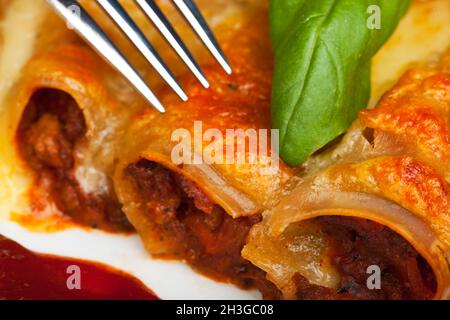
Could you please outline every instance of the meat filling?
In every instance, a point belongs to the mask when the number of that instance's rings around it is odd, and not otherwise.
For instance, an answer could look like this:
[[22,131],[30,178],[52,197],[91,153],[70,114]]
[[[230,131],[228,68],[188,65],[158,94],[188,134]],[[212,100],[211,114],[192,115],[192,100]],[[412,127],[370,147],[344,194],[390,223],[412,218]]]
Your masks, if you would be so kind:
[[258,288],[265,298],[279,298],[279,292],[272,283],[266,280],[264,272],[241,257],[241,252],[249,230],[253,224],[259,221],[261,217],[254,217],[233,219],[219,206],[215,204],[200,190],[196,184],[156,163],[145,160],[141,160],[126,169],[126,174],[134,179],[147,212],[151,219],[163,229],[171,231],[170,233],[183,248],[181,257],[177,255],[175,258],[185,259],[189,264],[202,273],[217,279],[231,282],[243,288]]
[[96,228],[112,231],[131,231],[132,227],[127,220],[116,197],[113,192],[99,196],[85,193],[81,188],[74,174],[74,147],[84,136],[86,132],[86,125],[82,112],[73,98],[62,91],[51,89],[41,89],[32,96],[23,114],[17,134],[19,151],[26,164],[35,172],[35,186],[31,191],[32,203],[35,210],[43,210],[50,200],[54,202],[60,211],[71,218],[76,222]]
[[[298,290],[297,295],[299,299],[362,299],[366,300],[421,299],[431,299],[436,289],[436,284],[433,272],[428,264],[406,240],[388,228],[372,221],[355,218],[334,216],[318,218],[326,233],[333,239],[332,246],[332,262],[341,275],[341,285],[337,292],[330,289],[309,284],[307,280],[299,275],[295,276]],[[380,268],[380,289],[369,289],[367,283],[368,278],[372,273],[367,271],[368,266],[376,266]]]
[[[266,298],[280,298],[280,293],[265,278],[265,273],[241,257],[241,251],[251,226],[260,221],[260,217],[232,219],[223,209],[215,204],[200,190],[196,184],[156,163],[145,160],[141,160],[126,169],[126,174],[134,179],[147,212],[151,219],[165,230],[169,229],[171,234],[184,249],[183,254],[180,258],[184,259],[200,271],[216,278],[228,280],[243,287],[255,287],[261,290]],[[338,291],[310,284],[307,280],[298,274],[294,279],[297,286],[297,298],[303,299],[431,299],[436,286],[431,269],[418,253],[400,236],[388,229],[374,222],[355,218],[335,217],[317,218],[333,241],[331,245],[333,263],[341,275],[341,285]],[[378,265],[381,270],[381,290],[370,290],[367,286],[367,268],[371,265]]]

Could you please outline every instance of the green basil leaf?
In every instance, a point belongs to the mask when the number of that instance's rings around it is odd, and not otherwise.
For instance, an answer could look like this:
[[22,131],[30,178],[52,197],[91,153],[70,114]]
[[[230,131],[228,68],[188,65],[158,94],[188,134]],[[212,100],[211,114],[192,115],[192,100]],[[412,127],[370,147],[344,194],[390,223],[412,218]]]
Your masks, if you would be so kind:
[[[388,39],[409,7],[410,0],[271,0],[270,16],[272,42],[275,55],[275,67],[273,84],[272,113],[273,127],[280,129],[280,155],[289,165],[297,165],[305,161],[308,156],[344,132],[356,117],[359,110],[366,107],[370,96],[370,68],[371,58]],[[374,5],[379,7],[381,15],[380,29],[369,28],[368,23],[372,13],[368,8]]]

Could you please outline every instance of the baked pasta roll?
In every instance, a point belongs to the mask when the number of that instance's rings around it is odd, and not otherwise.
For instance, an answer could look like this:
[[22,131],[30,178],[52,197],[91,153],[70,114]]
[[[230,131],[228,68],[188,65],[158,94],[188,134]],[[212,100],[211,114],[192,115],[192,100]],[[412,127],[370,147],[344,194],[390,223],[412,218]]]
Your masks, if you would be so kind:
[[[260,219],[260,213],[274,204],[282,192],[287,189],[294,171],[279,160],[271,145],[269,109],[270,94],[271,55],[264,19],[255,19],[262,13],[257,12],[246,17],[239,29],[230,29],[225,33],[219,32],[218,36],[233,67],[233,74],[229,76],[215,64],[204,64],[203,69],[211,83],[211,88],[206,90],[194,79],[187,77],[182,82],[190,97],[188,103],[181,103],[174,95],[168,94],[163,102],[167,110],[163,116],[151,110],[136,114],[124,137],[120,161],[116,169],[114,183],[117,194],[130,221],[139,233],[148,251],[154,256],[184,259],[200,271],[244,286],[265,281],[263,273],[243,259],[240,254],[249,228]],[[255,138],[258,146],[249,141]],[[234,130],[230,136],[229,128]]]
[[[419,67],[408,71],[394,88],[385,95],[375,109],[362,111],[357,121],[339,145],[311,159],[306,166],[308,172],[301,183],[273,209],[265,213],[263,222],[253,227],[243,253],[244,257],[267,272],[268,278],[280,288],[286,298],[318,298],[353,299],[357,298],[402,299],[448,298],[449,284],[449,252],[450,218],[447,154],[450,149],[448,115],[450,96],[448,56],[441,63],[433,67]],[[369,272],[375,266],[381,269],[381,290],[370,290],[366,284]]]

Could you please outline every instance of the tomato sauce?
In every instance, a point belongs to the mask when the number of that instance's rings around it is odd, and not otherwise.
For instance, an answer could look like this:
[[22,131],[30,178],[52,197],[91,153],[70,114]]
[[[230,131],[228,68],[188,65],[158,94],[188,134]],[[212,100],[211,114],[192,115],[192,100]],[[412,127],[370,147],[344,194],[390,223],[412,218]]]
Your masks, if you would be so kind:
[[[39,255],[27,250],[16,243],[0,236],[0,300],[6,299],[11,300],[97,300],[105,299],[118,300],[151,300],[158,299],[140,281],[126,274],[103,265],[78,260]],[[69,289],[67,283],[73,272],[68,273],[68,266],[78,266],[80,271],[80,289]]]

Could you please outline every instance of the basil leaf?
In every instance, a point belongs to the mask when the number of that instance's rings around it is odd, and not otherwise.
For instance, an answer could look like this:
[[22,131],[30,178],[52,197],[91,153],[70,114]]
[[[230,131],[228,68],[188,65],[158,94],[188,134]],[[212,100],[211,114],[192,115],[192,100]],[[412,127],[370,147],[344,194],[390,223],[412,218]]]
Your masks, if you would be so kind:
[[[273,84],[272,113],[273,127],[280,129],[280,155],[289,165],[297,165],[305,161],[309,155],[329,142],[345,131],[356,117],[359,110],[366,107],[370,96],[370,65],[372,57],[391,35],[409,6],[410,0],[271,0],[270,17],[272,41],[275,55],[275,67]],[[371,16],[370,5],[376,5],[381,11],[381,29],[368,28],[368,20]]]

